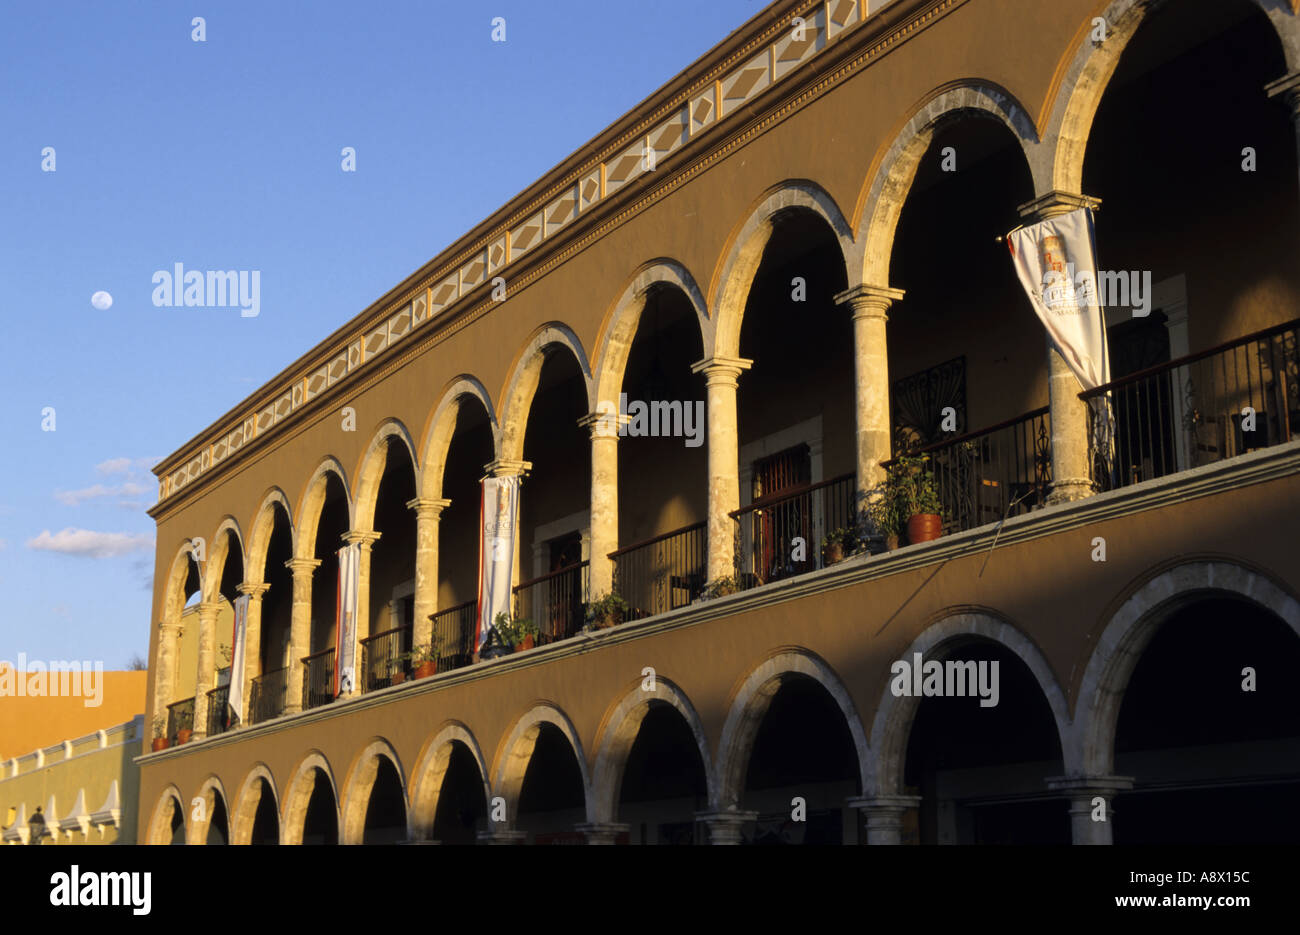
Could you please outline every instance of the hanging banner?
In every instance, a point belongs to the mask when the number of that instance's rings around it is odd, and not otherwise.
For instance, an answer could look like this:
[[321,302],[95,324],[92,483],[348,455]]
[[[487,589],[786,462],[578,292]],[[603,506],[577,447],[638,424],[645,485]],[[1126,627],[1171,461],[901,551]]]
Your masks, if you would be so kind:
[[357,631],[356,625],[360,543],[351,543],[338,550],[338,576],[336,610],[336,654],[334,680],[334,696],[352,691],[356,685]]
[[1079,208],[1069,213],[1012,231],[1006,238],[1016,272],[1051,340],[1084,389],[1093,389],[1110,381],[1104,314],[1098,298],[1094,224],[1091,209]]
[[241,724],[244,720],[244,707],[243,689],[245,666],[247,611],[250,599],[249,595],[242,595],[234,601],[233,624],[231,646],[230,677],[228,703]]
[[481,648],[498,612],[510,613],[513,563],[520,483],[519,475],[488,477],[482,480],[480,525],[481,531],[476,649]]

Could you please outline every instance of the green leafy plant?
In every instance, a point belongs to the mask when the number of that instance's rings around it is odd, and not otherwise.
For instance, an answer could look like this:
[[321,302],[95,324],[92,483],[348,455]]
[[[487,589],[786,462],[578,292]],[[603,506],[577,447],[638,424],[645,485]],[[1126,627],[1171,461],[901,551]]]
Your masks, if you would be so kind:
[[427,662],[436,662],[439,657],[436,646],[430,644],[421,644],[402,654],[399,658],[408,662],[413,666],[418,666]]
[[740,589],[738,582],[731,576],[723,576],[710,581],[703,590],[701,597],[705,599],[711,599],[737,593]]
[[164,716],[157,716],[153,718],[152,724],[153,738],[160,739],[164,737],[166,732],[167,720]]
[[821,541],[821,548],[825,550],[834,543],[840,543],[845,554],[851,553],[857,546],[859,539],[859,530],[855,527],[841,527],[829,532]]
[[502,641],[512,646],[519,645],[529,636],[536,636],[539,632],[539,628],[528,618],[517,618],[504,612],[499,612],[494,619],[494,627]]
[[586,618],[588,622],[600,627],[617,625],[623,622],[630,613],[630,605],[614,591],[588,603],[586,611]]

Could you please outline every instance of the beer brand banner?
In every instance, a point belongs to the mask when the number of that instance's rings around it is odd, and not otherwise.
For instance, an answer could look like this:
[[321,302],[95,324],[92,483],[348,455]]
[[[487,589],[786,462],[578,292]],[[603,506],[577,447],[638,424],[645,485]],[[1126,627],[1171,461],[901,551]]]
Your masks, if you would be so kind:
[[1057,349],[1085,389],[1092,389],[1110,381],[1104,314],[1098,297],[1094,223],[1091,209],[1079,208],[1072,212],[1012,231],[1006,238],[1016,272],[1036,312]]
[[481,497],[481,534],[479,574],[477,649],[481,648],[497,614],[501,612],[510,613],[515,531],[518,511],[520,476],[488,477],[483,479]]
[[250,599],[249,595],[242,595],[235,600],[234,605],[228,702],[240,723],[244,721],[244,708],[243,688],[245,667],[247,611]]
[[338,574],[336,616],[336,659],[334,679],[334,696],[353,690],[356,682],[357,632],[356,622],[360,548],[360,543],[350,543],[338,551]]

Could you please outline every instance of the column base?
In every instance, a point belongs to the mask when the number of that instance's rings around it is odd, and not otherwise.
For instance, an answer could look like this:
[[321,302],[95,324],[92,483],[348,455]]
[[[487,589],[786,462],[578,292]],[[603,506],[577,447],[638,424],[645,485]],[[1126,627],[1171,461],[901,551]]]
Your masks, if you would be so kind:
[[[1067,777],[1051,777],[1046,780],[1049,789],[1063,793],[1069,798],[1072,841],[1074,845],[1109,845],[1113,843],[1113,820],[1114,810],[1111,803],[1117,793],[1133,789],[1133,777],[1112,776],[1084,777]],[[1095,807],[1093,799],[1100,797],[1104,800],[1104,817],[1098,821],[1093,818]]]
[[527,836],[526,832],[509,830],[501,830],[499,831],[486,831],[478,832],[476,836],[478,843],[490,845],[516,845],[525,843]]
[[618,835],[629,831],[630,825],[623,823],[583,823],[575,826],[575,830],[581,832],[586,836],[587,844],[592,845],[614,845]]
[[738,845],[742,843],[742,832],[745,824],[755,821],[759,814],[755,811],[744,811],[730,809],[725,810],[694,813],[696,820],[704,822],[708,827],[710,835],[710,843],[714,845]]
[[1073,502],[1093,496],[1096,492],[1096,486],[1090,478],[1066,478],[1059,481],[1053,482],[1046,500],[1047,505],[1056,505],[1062,503]]
[[868,845],[901,845],[902,817],[904,812],[920,805],[923,797],[908,795],[879,795],[854,798],[849,799],[846,804],[863,812],[866,818]]

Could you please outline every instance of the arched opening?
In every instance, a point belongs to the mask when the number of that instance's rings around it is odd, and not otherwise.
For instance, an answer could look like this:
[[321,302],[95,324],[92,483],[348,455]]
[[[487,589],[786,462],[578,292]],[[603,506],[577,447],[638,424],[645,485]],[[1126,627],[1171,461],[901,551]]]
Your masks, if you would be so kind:
[[262,582],[269,585],[262,598],[260,640],[255,657],[249,661],[256,667],[248,701],[249,723],[258,723],[279,716],[285,709],[289,655],[292,606],[292,573],[286,564],[293,556],[293,537],[289,515],[281,502],[274,502],[268,507],[271,511],[271,530],[267,541]]
[[[902,843],[945,844],[1069,844],[1071,836],[1066,802],[1047,788],[1045,779],[1063,774],[1060,741],[1053,713],[1033,673],[1015,653],[991,641],[977,638],[947,642],[921,660],[921,685],[916,686],[914,658],[901,660],[913,670],[903,685],[913,692],[930,693],[920,699],[908,736],[903,780],[905,794],[921,796],[921,808],[904,813]],[[926,664],[939,661],[943,669],[937,681],[927,682]]]
[[925,453],[939,490],[945,533],[974,528],[1044,504],[1049,491],[1051,462],[1046,336],[1017,279],[1006,246],[995,239],[1022,223],[1016,208],[1034,198],[1033,183],[1020,141],[1005,124],[981,110],[952,112],[940,121],[922,158],[901,211],[891,253],[889,286],[905,290],[905,298],[890,309],[887,331],[893,454]]
[[394,844],[406,839],[406,808],[401,779],[395,766],[386,756],[377,756],[377,767],[365,814],[362,844]]
[[219,576],[213,598],[218,605],[213,642],[213,670],[209,676],[206,706],[206,723],[203,727],[209,736],[223,733],[232,726],[232,713],[228,705],[230,688],[234,610],[234,602],[239,596],[238,588],[245,581],[245,562],[242,544],[234,529],[228,527],[219,534],[219,541],[212,545],[221,557],[220,565],[214,571]]
[[260,777],[256,780],[257,788],[257,803],[249,843],[253,845],[277,845],[279,841],[279,820],[274,795],[266,779]]
[[483,779],[474,755],[465,744],[459,741],[452,741],[447,770],[443,777],[433,824],[432,838],[443,844],[475,844],[477,833],[486,829],[487,804],[484,792]]
[[186,835],[184,811],[179,799],[171,796],[167,811],[167,843],[171,845],[186,845]]
[[704,842],[694,819],[695,813],[706,810],[708,803],[707,778],[695,736],[682,714],[668,702],[652,701],[640,725],[624,766],[616,813],[617,821],[629,824],[629,842],[641,844],[691,844]]
[[857,752],[842,710],[824,687],[812,678],[793,674],[783,680],[763,716],[751,747],[741,799],[743,809],[759,812],[756,825],[745,829],[745,843],[772,845],[787,844],[838,844],[853,840],[855,813],[845,805],[860,788]]
[[302,705],[305,709],[329,703],[335,698],[336,630],[336,615],[338,603],[339,550],[344,547],[343,536],[349,531],[350,521],[347,493],[341,478],[332,471],[325,474],[325,493],[317,526],[312,557],[321,563],[312,575],[310,642],[305,659],[290,659],[290,665],[303,665],[303,692]]
[[[1263,86],[1285,74],[1286,65],[1277,34],[1266,16],[1250,0],[1225,0],[1221,3],[1169,3],[1151,11],[1126,47],[1100,101],[1087,142],[1083,167],[1084,192],[1104,199],[1096,221],[1099,267],[1116,274],[1106,312],[1112,381],[1125,381],[1111,393],[1116,423],[1113,454],[1096,471],[1104,487],[1136,483],[1292,439],[1300,429],[1300,403],[1291,392],[1300,368],[1300,263],[1300,194],[1297,190],[1296,138],[1284,106],[1268,98]],[[1213,352],[1175,368],[1171,360]],[[1255,411],[1254,427],[1242,417],[1247,406]]]
[[416,495],[415,470],[408,447],[396,436],[390,435],[385,443],[387,450],[374,511],[374,530],[381,536],[370,549],[369,632],[362,635],[360,666],[365,680],[361,687],[367,691],[388,685],[399,671],[405,675],[410,667],[402,660],[402,654],[411,650],[414,615],[416,536],[416,515],[407,505]]
[[836,531],[853,526],[856,482],[854,340],[850,314],[833,300],[848,284],[840,242],[826,220],[809,210],[789,209],[776,214],[746,301],[739,339],[740,356],[753,361],[752,368],[740,376],[737,401],[740,512],[737,559],[743,587],[774,580],[822,567],[820,540]]
[[335,845],[339,843],[338,811],[332,786],[326,773],[320,767],[314,767],[311,772],[312,789],[304,815],[302,841],[303,845]]
[[[590,443],[587,429],[578,423],[588,412],[587,384],[573,351],[558,342],[544,347],[537,388],[529,406],[523,439],[523,459],[533,465],[521,488],[519,513],[518,570],[514,592],[513,614],[531,621],[538,629],[536,641],[543,644],[572,636],[585,624],[584,605],[586,598],[590,536]],[[509,418],[520,419],[520,411],[509,412]]]
[[1293,630],[1272,613],[1242,599],[1204,593],[1170,611],[1142,653],[1124,691],[1114,738],[1116,774],[1135,777],[1133,790],[1116,797],[1114,843],[1207,844],[1292,843],[1300,836],[1300,814],[1294,805],[1300,795],[1300,694],[1295,689],[1294,673],[1300,670],[1300,641]]
[[524,775],[518,801],[516,829],[527,833],[529,843],[544,844],[583,843],[583,835],[574,828],[585,820],[585,800],[583,776],[574,749],[563,732],[553,724],[542,722],[539,726],[535,744]]
[[618,534],[621,547],[616,558],[614,591],[630,604],[632,617],[642,617],[687,605],[704,585],[707,500],[707,403],[704,376],[691,373],[691,366],[704,356],[699,320],[690,298],[677,286],[657,283],[647,292],[624,370],[620,400],[611,400],[628,419],[618,443]]
[[209,806],[210,811],[206,839],[206,845],[229,845],[229,819],[225,799],[219,789],[211,789]]

